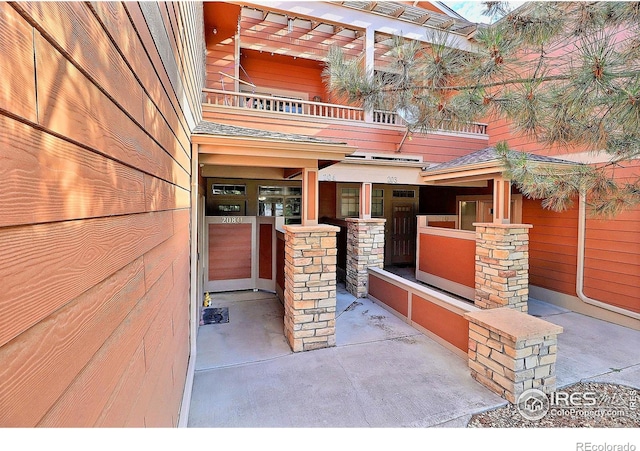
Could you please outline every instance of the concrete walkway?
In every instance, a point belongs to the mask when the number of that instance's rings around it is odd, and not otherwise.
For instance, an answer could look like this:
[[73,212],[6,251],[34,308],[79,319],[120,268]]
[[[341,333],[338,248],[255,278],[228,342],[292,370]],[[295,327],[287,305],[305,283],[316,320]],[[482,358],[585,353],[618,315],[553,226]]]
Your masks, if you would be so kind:
[[[301,353],[292,353],[282,333],[283,307],[273,294],[261,292],[238,292],[213,295],[213,307],[229,307],[229,323],[201,326],[198,335],[196,369],[188,426],[229,428],[240,427],[362,427],[385,428],[408,427],[465,427],[472,414],[507,404],[504,400],[471,379],[466,361],[419,332],[368,299],[356,299],[338,286],[336,347]],[[559,387],[588,379],[640,387],[640,332],[583,316],[532,299],[529,312],[564,327],[565,332],[560,335],[557,369]]]

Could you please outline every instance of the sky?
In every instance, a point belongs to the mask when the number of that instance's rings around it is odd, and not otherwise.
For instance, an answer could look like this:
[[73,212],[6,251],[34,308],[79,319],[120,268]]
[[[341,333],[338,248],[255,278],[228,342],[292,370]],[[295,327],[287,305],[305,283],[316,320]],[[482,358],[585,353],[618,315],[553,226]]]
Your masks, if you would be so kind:
[[[482,15],[482,13],[485,9],[484,5],[482,1],[444,1],[442,2],[471,22],[480,23],[490,23],[492,18]],[[524,3],[522,0],[517,2],[509,2],[514,9]]]

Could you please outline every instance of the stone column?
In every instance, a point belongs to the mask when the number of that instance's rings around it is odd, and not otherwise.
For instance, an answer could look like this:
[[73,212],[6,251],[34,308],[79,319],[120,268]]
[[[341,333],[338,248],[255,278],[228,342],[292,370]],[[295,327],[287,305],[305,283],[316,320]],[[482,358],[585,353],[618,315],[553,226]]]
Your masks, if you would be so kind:
[[562,327],[512,309],[503,308],[470,312],[464,315],[469,321],[469,334],[468,363],[474,379],[512,403],[517,403],[519,397],[525,390],[538,389],[547,395],[556,390],[556,375],[555,371],[557,350],[557,336],[564,331]]
[[297,352],[335,346],[336,279],[337,256],[336,237],[339,227],[324,225],[308,226],[290,225],[285,227],[285,242],[284,333],[293,351]]
[[486,309],[507,306],[527,313],[529,273],[528,232],[532,225],[525,224],[476,223],[476,239],[475,306]]
[[386,220],[377,218],[373,219],[369,219],[347,218],[347,244],[346,267],[346,287],[347,291],[358,298],[366,297],[368,290],[367,284],[368,280],[368,267],[374,267],[383,268],[384,264],[384,229]]

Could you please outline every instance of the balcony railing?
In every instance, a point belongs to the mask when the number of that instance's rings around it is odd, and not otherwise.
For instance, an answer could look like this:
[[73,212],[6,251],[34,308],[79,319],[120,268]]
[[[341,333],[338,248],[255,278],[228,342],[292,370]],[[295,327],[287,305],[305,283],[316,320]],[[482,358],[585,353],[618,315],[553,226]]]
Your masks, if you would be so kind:
[[309,101],[266,95],[238,92],[234,92],[211,89],[204,89],[205,99],[205,103],[220,106],[251,109],[276,112],[286,114],[315,117],[337,119],[359,121],[364,121],[364,110],[360,108],[341,105]]
[[[398,114],[392,111],[374,110],[371,119],[368,119],[363,108],[275,96],[211,89],[203,89],[204,104],[227,107],[266,111],[297,116],[332,119],[336,119],[402,126],[407,125]],[[446,132],[463,133],[479,135],[486,135],[487,124],[479,123],[468,123],[466,124],[452,124],[441,129]]]

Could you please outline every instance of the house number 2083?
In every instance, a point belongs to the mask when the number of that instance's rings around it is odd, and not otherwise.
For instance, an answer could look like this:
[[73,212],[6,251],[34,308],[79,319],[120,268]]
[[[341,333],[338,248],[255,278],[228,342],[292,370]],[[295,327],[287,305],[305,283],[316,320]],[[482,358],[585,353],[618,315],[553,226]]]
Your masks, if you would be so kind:
[[398,182],[398,181],[397,177],[389,176],[387,176],[387,183],[392,184],[397,184]]
[[223,217],[222,219],[222,223],[241,223],[243,222],[243,218],[241,217]]

